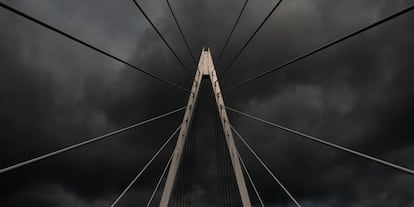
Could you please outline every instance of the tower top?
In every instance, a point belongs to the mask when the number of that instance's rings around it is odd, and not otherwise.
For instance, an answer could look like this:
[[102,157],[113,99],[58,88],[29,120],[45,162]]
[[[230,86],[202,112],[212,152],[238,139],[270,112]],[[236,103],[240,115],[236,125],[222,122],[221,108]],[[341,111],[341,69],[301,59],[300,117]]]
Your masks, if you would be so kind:
[[198,68],[202,74],[203,75],[209,75],[210,72],[214,70],[214,66],[210,50],[208,47],[203,47],[200,58]]

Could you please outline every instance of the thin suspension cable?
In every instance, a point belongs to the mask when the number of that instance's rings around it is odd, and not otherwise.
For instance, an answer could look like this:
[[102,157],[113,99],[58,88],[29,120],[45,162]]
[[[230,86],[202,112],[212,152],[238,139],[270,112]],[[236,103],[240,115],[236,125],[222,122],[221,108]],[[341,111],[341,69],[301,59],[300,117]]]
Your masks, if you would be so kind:
[[244,13],[246,6],[248,2],[248,0],[245,0],[245,1],[239,14],[237,18],[229,35],[226,40],[224,45],[219,55],[217,63],[219,64],[221,60],[225,50],[226,49],[231,38],[232,37],[235,30],[243,13]]
[[152,27],[163,41],[169,49],[171,52],[179,62],[180,64],[186,72],[190,80],[191,78],[192,80],[192,74],[182,61],[178,56],[176,53],[169,44],[153,23],[136,0],[133,0],[133,1],[137,7],[149,23],[150,23]]
[[185,88],[166,79],[158,75],[151,72],[147,71],[124,60],[100,49],[86,42],[52,26],[44,22],[18,10],[2,2],[0,2],[0,6],[7,10],[27,19],[37,24],[57,33],[70,39],[95,51],[108,57],[126,65],[145,74],[162,82],[173,87],[185,92],[191,92]]
[[166,173],[173,157],[174,153],[175,152],[173,152],[170,157],[160,177],[155,187],[155,188],[152,193],[150,198],[147,203],[146,207],[150,207],[151,203],[155,196],[162,181],[165,176]]
[[279,0],[266,17],[261,23],[257,29],[255,31],[249,38],[241,48],[230,62],[224,69],[222,73],[219,75],[223,76],[226,72],[236,60],[248,45],[265,23],[279,6],[282,2],[284,0]]
[[253,181],[245,163],[239,152],[238,153],[239,160],[240,160],[244,170],[252,186],[259,201],[262,207],[264,207],[264,204],[262,199],[259,193],[258,192],[258,191],[254,182]]
[[301,137],[317,142],[342,151],[358,156],[377,163],[408,174],[413,175],[414,175],[414,170],[409,169],[389,162],[376,158],[360,152],[344,147],[335,144],[315,137],[302,133],[286,127],[265,120],[246,113],[237,110],[229,107],[225,107],[228,109],[239,114],[253,119],[269,125],[280,129],[300,136]]
[[192,54],[194,53],[192,53],[187,40],[179,23],[177,18],[176,17],[176,16],[170,3],[169,0],[167,0],[167,3],[170,11],[178,28],[181,35],[184,41],[186,47],[188,51],[191,56],[193,62],[196,67],[197,65],[194,55]]
[[93,138],[83,142],[69,146],[53,152],[45,154],[29,160],[21,162],[11,166],[1,169],[0,170],[0,175],[8,171],[16,169],[35,162],[40,161],[53,156],[81,147],[85,145],[93,143],[109,137],[120,133],[143,125],[157,120],[181,111],[187,107],[182,107],[169,112],[165,113],[161,115],[154,117],[138,123],[119,129],[103,135]]
[[224,145],[225,139],[222,135],[223,130],[222,126],[220,122],[221,121],[219,115],[218,110],[219,110],[215,102],[213,102],[212,98],[209,98],[210,102],[211,105],[214,110],[215,111],[211,114],[214,114],[214,125],[215,131],[216,153],[216,171],[218,179],[218,198],[219,202],[217,206],[230,206],[225,204],[227,204],[227,197],[228,199],[226,188],[225,189],[226,185],[225,172],[225,168],[224,161],[226,157],[224,156],[224,152],[223,148],[225,147]]
[[199,117],[198,113],[197,112],[199,111],[198,105],[195,112],[197,113],[197,114],[193,117],[192,128],[189,132],[189,136],[190,135],[187,139],[189,146],[189,152],[188,159],[189,163],[188,166],[189,166],[187,182],[187,197],[186,206],[190,207],[192,204],[193,187],[195,178],[194,173],[194,169],[196,169],[196,165],[197,161],[196,158],[195,153],[199,150],[197,146],[197,129],[199,126]]
[[292,59],[274,68],[268,70],[253,77],[232,86],[223,90],[222,92],[226,92],[247,84],[250,83],[255,80],[259,79],[276,71],[286,67],[292,64],[322,51],[350,38],[358,35],[375,27],[387,22],[408,12],[413,10],[414,8],[414,4],[411,5],[386,17],[380,20],[362,28],[357,30],[342,37],[329,43],[318,48],[308,52],[302,55]]
[[170,136],[160,148],[152,157],[136,176],[125,189],[117,198],[111,205],[111,207],[114,207],[125,194],[136,181],[143,173],[165,147],[177,133],[181,127],[181,125],[180,124],[177,128]]
[[279,185],[283,190],[290,198],[295,204],[298,207],[300,207],[301,206],[292,195],[288,190],[275,175],[267,166],[256,153],[251,147],[245,140],[231,124],[230,126],[233,131],[234,131],[237,136],[242,142],[249,150],[255,157],[260,163],[267,171]]

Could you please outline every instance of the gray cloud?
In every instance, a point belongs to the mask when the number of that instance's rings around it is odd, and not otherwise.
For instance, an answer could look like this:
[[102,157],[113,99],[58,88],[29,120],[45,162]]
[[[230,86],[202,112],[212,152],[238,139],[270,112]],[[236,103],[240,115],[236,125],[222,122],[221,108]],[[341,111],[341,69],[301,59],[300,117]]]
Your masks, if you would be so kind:
[[[0,86],[0,119],[2,134],[0,141],[0,166],[5,167],[9,165],[151,117],[184,105],[187,95],[12,14],[5,10],[0,13],[0,61],[1,65]],[[413,44],[411,23],[414,14],[408,14],[370,31],[246,86],[224,94],[227,104],[278,123],[414,169],[411,158],[414,150],[410,128],[413,122],[412,65]],[[180,123],[182,114],[178,114],[98,143],[0,176],[0,198],[5,206],[105,206],[110,204]],[[412,177],[328,148],[228,112],[233,123],[304,206],[413,206],[414,181]],[[411,1],[360,1],[297,0],[284,2],[220,82],[225,88],[381,18],[407,5]],[[180,66],[131,1],[10,1],[8,3],[61,29],[146,69],[187,87],[191,84]],[[177,0],[172,2],[195,56],[199,57],[202,46],[208,45],[217,56],[241,7],[241,1],[189,1]],[[202,94],[195,129],[196,147],[194,174],[198,175],[194,182],[193,201],[196,206],[217,206],[217,177],[213,116],[207,85]],[[217,71],[221,70],[276,2],[270,1],[250,1],[222,62],[217,64]],[[164,1],[142,1],[143,6],[160,30],[189,67],[194,68],[167,6]],[[249,167],[267,206],[292,206],[291,202],[272,179],[239,142],[239,148]],[[172,150],[172,144],[161,155],[119,204],[123,206],[144,206]]]

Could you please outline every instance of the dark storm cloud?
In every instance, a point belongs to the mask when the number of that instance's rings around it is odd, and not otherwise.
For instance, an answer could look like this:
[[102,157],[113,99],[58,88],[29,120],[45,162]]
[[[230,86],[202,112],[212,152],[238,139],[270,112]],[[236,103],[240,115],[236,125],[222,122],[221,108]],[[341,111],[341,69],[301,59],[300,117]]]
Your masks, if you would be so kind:
[[[29,22],[4,10],[0,14],[0,45],[1,79],[0,124],[3,132],[0,141],[0,163],[3,167],[157,115],[185,104],[187,95]],[[412,22],[414,15],[408,14],[393,21],[244,87],[225,94],[225,100],[230,105],[290,127],[414,169],[411,157],[414,152],[411,130],[414,99],[412,92],[412,55],[414,51]],[[130,181],[181,121],[182,113],[92,145],[0,176],[1,198],[5,206],[108,206]],[[238,116],[231,113],[233,123],[304,206],[414,206],[414,181],[411,177],[305,140]],[[222,80],[222,87],[225,88],[381,18],[409,4],[409,1],[361,1],[296,0],[284,1]],[[6,1],[20,9],[148,70],[188,87],[189,83],[183,70],[131,1],[27,1]],[[195,1],[173,0],[172,4],[190,43],[193,54],[198,59],[202,46],[207,45],[212,48],[213,56],[218,54],[241,7],[241,1]],[[215,176],[214,141],[210,140],[212,120],[208,99],[202,97],[198,119],[199,149],[197,171],[202,179],[196,181],[194,199],[196,206],[215,206]],[[143,1],[142,6],[187,65],[194,69],[165,1]],[[250,1],[222,62],[217,67],[219,72],[276,2],[270,1]],[[291,204],[288,199],[243,146],[238,144],[267,206],[286,206]],[[170,145],[124,198],[119,206],[144,205],[150,194],[172,149]]]
[[[411,134],[409,130],[412,120],[409,116],[413,98],[410,92],[411,73],[410,54],[412,54],[412,32],[405,26],[413,18],[412,14],[401,18],[327,51],[245,87],[238,92],[230,92],[226,95],[234,105],[285,125],[387,159],[392,160],[407,166],[412,166],[408,156],[390,156],[392,152],[401,151],[412,152]],[[413,182],[405,180],[406,175],[395,174],[378,166],[366,167],[366,163],[340,153],[332,152],[322,146],[312,144],[308,141],[302,142],[299,138],[260,126],[262,131],[258,133],[255,125],[256,132],[243,130],[267,160],[271,161],[293,191],[311,201],[322,195],[321,202],[334,206],[347,205],[376,206],[380,203],[385,206],[408,205],[413,201],[388,190],[379,190],[372,176],[380,176],[382,185],[395,189]],[[376,3],[351,1],[354,3],[333,4],[328,2],[295,2],[285,4],[278,17],[273,18],[273,25],[263,31],[265,38],[258,37],[256,49],[263,48],[261,53],[246,53],[240,60],[257,60],[257,62],[240,61],[239,64],[249,65],[250,70],[238,70],[238,66],[234,65],[234,72],[227,77],[234,80],[225,82],[228,87],[230,82],[236,82],[252,75],[265,68],[270,68],[298,55],[389,14],[397,7],[402,8],[405,2],[380,2]],[[241,118],[238,122],[241,128],[251,128],[251,122]],[[311,23],[299,25],[299,21]],[[275,49],[265,45],[275,45]],[[404,193],[410,190],[403,188]],[[238,76],[233,74],[244,73]]]

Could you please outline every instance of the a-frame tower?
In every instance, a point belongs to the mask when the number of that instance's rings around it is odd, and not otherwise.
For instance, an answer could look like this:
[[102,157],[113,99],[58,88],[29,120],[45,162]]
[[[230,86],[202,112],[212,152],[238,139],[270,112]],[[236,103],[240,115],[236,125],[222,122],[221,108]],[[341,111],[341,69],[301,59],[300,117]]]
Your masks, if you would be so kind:
[[215,98],[226,141],[227,147],[232,165],[241,200],[243,207],[251,207],[251,203],[245,182],[239,158],[237,149],[235,145],[230,125],[221,91],[218,78],[215,69],[211,54],[209,48],[204,48],[201,53],[197,71],[196,72],[188,101],[187,106],[182,123],[178,139],[173,153],[173,157],[170,165],[165,185],[159,207],[168,207],[171,197],[175,181],[176,181],[178,169],[182,158],[182,154],[187,138],[189,127],[192,121],[193,114],[197,100],[201,83],[203,76],[208,76],[211,82],[212,89],[214,93]]

